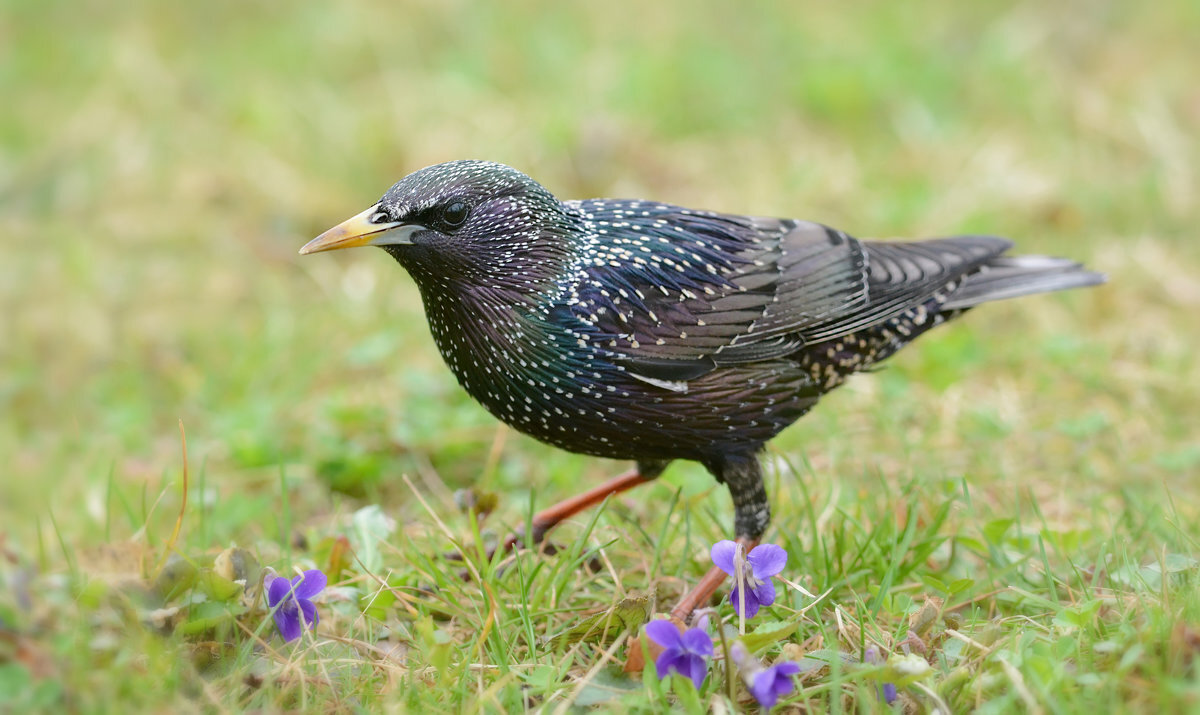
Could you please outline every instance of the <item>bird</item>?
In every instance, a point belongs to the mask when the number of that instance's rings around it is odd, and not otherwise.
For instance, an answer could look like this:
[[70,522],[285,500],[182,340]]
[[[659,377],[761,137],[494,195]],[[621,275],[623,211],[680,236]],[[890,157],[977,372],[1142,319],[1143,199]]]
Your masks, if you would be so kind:
[[[758,543],[770,524],[771,514],[760,459],[767,443],[855,373],[871,370],[924,333],[989,301],[1102,284],[1107,278],[1070,259],[1008,254],[1014,243],[996,236],[965,235],[914,241],[866,241],[817,222],[722,213],[639,199],[560,200],[535,180],[506,164],[460,159],[420,169],[397,182],[375,204],[303,245],[300,254],[376,245],[392,256],[416,282],[434,342],[461,387],[493,415],[521,433],[570,452],[634,462],[633,470],[534,515],[532,535],[510,534],[506,549],[524,539],[537,543],[557,522],[616,493],[657,478],[675,459],[699,462],[731,493],[735,535],[744,546]],[[699,605],[724,575],[711,572],[686,603]]]

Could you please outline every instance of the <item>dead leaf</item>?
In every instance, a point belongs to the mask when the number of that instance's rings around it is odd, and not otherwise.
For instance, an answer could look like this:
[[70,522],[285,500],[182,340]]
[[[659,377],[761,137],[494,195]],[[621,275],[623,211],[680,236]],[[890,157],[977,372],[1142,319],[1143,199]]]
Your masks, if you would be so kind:
[[635,633],[646,621],[649,614],[648,610],[649,598],[643,595],[627,597],[605,610],[589,617],[567,630],[550,638],[547,644],[556,648],[562,645],[575,643],[581,641],[605,645],[624,633],[629,632]]

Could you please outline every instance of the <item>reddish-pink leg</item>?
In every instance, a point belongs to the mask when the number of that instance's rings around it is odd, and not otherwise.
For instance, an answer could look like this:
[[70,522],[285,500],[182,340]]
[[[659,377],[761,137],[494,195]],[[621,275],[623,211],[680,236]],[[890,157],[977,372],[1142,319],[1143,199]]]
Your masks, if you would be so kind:
[[509,551],[519,542],[528,542],[531,546],[541,542],[548,531],[563,521],[584,510],[599,504],[609,497],[650,481],[655,477],[646,477],[636,468],[582,493],[562,501],[535,514],[532,519],[532,533],[527,540],[524,534],[514,532],[507,537],[501,547],[503,551]]

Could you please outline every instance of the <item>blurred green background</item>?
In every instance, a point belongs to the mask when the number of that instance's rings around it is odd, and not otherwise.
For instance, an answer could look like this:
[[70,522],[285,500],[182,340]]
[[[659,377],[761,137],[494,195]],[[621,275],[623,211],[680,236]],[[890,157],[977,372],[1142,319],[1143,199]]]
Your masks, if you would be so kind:
[[[775,443],[777,453],[811,460],[819,490],[923,474],[963,474],[1000,502],[1028,489],[1064,522],[1098,519],[1123,489],[1162,504],[1173,490],[1185,515],[1196,516],[1199,280],[1197,241],[1200,91],[1196,76],[1200,5],[1194,2],[806,3],[124,2],[6,0],[0,11],[0,526],[17,544],[54,543],[50,513],[68,544],[128,535],[164,500],[155,518],[173,522],[180,465],[177,419],[186,425],[199,508],[221,511],[203,523],[206,544],[275,536],[281,482],[301,486],[292,503],[297,520],[312,519],[376,499],[403,519],[425,520],[398,478],[403,472],[455,487],[479,482],[508,496],[508,518],[519,518],[532,485],[543,503],[619,466],[565,455],[499,429],[455,384],[430,341],[413,283],[382,251],[300,258],[295,252],[309,237],[365,207],[402,175],[428,164],[458,158],[489,158],[519,167],[563,198],[630,195],[725,211],[810,218],[865,237],[988,232],[1014,237],[1021,251],[1070,255],[1112,276],[1106,288],[990,306],[923,340],[882,373],[849,385]],[[693,492],[713,488],[701,470],[683,466],[669,478]],[[712,509],[728,520],[726,499],[715,492]]]

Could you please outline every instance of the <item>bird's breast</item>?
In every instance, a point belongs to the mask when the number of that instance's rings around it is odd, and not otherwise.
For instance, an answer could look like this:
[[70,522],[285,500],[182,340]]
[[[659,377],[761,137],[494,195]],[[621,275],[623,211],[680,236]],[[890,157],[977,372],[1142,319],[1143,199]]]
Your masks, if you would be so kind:
[[809,378],[785,363],[719,371],[685,383],[655,384],[628,373],[610,349],[581,337],[578,327],[553,320],[553,312],[476,305],[453,311],[450,301],[426,301],[430,328],[439,349],[461,386],[493,415],[519,431],[569,451],[622,459],[696,458],[697,454],[730,443],[762,443],[796,419],[815,401],[804,388]]

